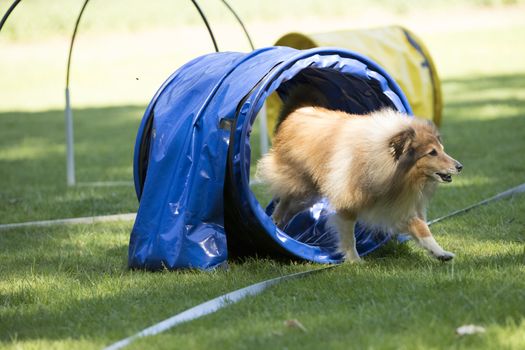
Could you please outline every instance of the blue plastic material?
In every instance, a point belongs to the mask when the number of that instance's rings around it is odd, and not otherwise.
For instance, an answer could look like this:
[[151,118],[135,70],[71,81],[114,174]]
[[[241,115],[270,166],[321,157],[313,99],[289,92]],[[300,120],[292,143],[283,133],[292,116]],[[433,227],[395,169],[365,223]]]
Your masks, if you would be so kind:
[[[411,115],[411,108],[400,88],[385,71],[369,59],[350,51],[334,48],[319,48],[308,50],[299,50],[283,47],[271,47],[247,53],[228,52],[210,54],[194,59],[179,69],[164,83],[147,108],[138,132],[134,158],[135,189],[140,202],[136,220],[131,234],[128,260],[130,268],[162,269],[193,268],[206,269],[213,268],[225,262],[229,256],[237,257],[258,255],[307,260],[322,263],[340,263],[343,257],[335,250],[336,234],[325,227],[326,218],[331,213],[326,202],[317,203],[309,210],[294,217],[283,231],[277,228],[249,188],[250,158],[251,151],[249,139],[251,129],[257,114],[268,95],[276,90],[284,100],[290,88],[300,84],[314,86],[325,93],[332,107],[355,113],[364,113],[387,106]],[[359,253],[363,255],[375,249],[388,240],[390,236],[381,232],[371,232],[359,226],[356,235]]]

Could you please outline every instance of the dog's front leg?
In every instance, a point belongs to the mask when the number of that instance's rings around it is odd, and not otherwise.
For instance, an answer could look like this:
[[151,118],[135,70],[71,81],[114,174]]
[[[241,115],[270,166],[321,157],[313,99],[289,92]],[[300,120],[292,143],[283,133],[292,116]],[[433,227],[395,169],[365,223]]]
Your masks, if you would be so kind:
[[408,231],[415,239],[418,244],[425,249],[430,252],[433,256],[442,261],[447,261],[453,259],[455,255],[453,253],[445,251],[436,241],[432,235],[426,222],[420,218],[417,217],[410,220],[408,224]]
[[358,254],[356,247],[355,235],[354,230],[356,220],[355,216],[345,212],[338,212],[329,218],[328,224],[336,229],[339,234],[340,240],[340,250],[345,253],[345,261],[356,262],[361,260]]
[[286,216],[290,206],[292,200],[290,196],[284,196],[279,199],[279,201],[276,205],[276,206],[272,215],[272,218],[274,222],[281,230],[286,223]]

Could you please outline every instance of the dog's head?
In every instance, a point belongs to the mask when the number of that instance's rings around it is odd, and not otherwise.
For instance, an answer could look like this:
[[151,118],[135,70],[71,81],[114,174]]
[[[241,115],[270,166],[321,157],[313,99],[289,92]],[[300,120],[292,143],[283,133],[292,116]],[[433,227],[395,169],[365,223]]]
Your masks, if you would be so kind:
[[463,168],[462,164],[445,153],[441,138],[439,132],[432,122],[414,119],[410,125],[395,135],[390,140],[390,145],[391,153],[398,163],[400,168],[419,176],[431,180],[439,182],[451,182],[453,174],[458,174]]

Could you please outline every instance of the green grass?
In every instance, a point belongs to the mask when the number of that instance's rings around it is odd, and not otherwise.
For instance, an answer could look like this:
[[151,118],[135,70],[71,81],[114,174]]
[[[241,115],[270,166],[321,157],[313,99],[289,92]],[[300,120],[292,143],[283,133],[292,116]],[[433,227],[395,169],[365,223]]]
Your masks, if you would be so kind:
[[[365,258],[365,264],[340,266],[328,271],[275,286],[256,297],[250,297],[219,312],[179,326],[163,334],[138,341],[129,348],[248,349],[288,348],[293,349],[525,349],[525,194],[485,206],[435,225],[432,230],[443,247],[458,254],[453,262],[442,265],[410,243],[400,245],[392,243]],[[288,273],[318,268],[316,264],[279,262],[261,259],[230,263],[230,269],[210,272],[184,271],[153,273],[127,270],[127,247],[132,223],[107,223],[103,224],[14,229],[0,232],[0,349],[98,349],[204,301],[261,280]],[[525,34],[525,26],[508,28],[437,34],[425,38],[442,73],[445,103],[443,131],[447,151],[465,165],[464,172],[451,183],[441,187],[431,203],[430,219],[466,206],[525,181],[525,66],[522,60],[525,47],[515,39]],[[32,112],[13,112],[0,107],[0,223],[136,211],[137,204],[132,186],[66,188],[63,112],[59,110],[36,110]],[[139,100],[136,105],[75,108],[77,177],[80,182],[109,181],[132,181],[131,161],[135,135],[144,107]],[[458,326],[472,323],[486,327],[485,334],[460,337],[453,333]],[[285,327],[283,321],[297,318],[307,330]],[[0,84],[31,88],[17,85],[14,76],[8,74]],[[511,51],[501,40],[515,43]]]

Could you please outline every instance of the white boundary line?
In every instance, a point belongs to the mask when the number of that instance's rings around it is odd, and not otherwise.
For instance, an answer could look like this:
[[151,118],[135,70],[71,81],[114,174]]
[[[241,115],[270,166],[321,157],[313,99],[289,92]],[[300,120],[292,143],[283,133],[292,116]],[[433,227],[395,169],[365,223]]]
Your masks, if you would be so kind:
[[489,203],[497,200],[502,199],[511,195],[525,192],[525,183],[517,186],[500,193],[499,193],[494,196],[462,209],[454,211],[446,215],[436,219],[431,220],[426,224],[431,225],[438,222],[450,217],[463,213],[467,212],[475,208]]
[[[121,221],[134,221],[137,213],[129,213],[127,214],[122,214],[98,216],[74,218],[59,219],[27,222],[3,224],[0,224],[0,231],[15,228],[38,226],[46,226],[72,224],[90,224],[98,222]],[[76,186],[81,187],[86,187],[90,186],[101,187],[121,185],[124,186],[132,186],[133,182],[121,181],[114,182],[101,182],[81,183],[77,183]],[[250,182],[250,186],[262,184],[261,180],[254,180]]]
[[136,213],[130,213],[126,214],[122,214],[110,215],[98,216],[86,217],[52,220],[36,221],[28,222],[5,224],[0,225],[0,231],[9,229],[26,227],[43,226],[63,225],[70,224],[91,224],[100,222],[123,221],[131,221],[135,220]]
[[263,281],[223,295],[198,305],[143,330],[127,338],[121,340],[103,349],[106,350],[115,350],[123,348],[139,338],[158,334],[167,330],[181,323],[187,322],[192,320],[212,313],[218,310],[235,303],[249,296],[257,295],[269,287],[284,281],[303,277],[307,275],[335,267],[336,265],[303,272],[286,275]]
[[76,183],[77,188],[78,187],[103,187],[122,186],[134,186],[134,182],[132,181],[97,181],[95,182],[80,182]]

